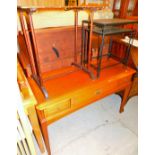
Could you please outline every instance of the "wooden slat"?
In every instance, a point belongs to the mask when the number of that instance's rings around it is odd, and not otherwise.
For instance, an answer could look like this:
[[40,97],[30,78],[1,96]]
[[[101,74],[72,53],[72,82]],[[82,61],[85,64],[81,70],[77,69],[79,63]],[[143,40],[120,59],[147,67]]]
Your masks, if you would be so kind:
[[20,150],[22,155],[26,155],[24,148],[21,141],[21,137],[18,131],[17,133],[17,144]]
[[30,155],[28,147],[27,143],[26,145],[25,137],[22,127],[18,119],[17,121],[17,128],[21,137],[21,140],[23,144],[25,152],[26,152],[26,155]]
[[[36,151],[34,145],[31,133],[30,128],[29,128],[26,116],[24,112],[24,110],[22,106],[22,101],[20,96],[20,92],[18,92],[17,95],[18,98],[17,107],[18,114],[20,118],[24,133],[25,133],[25,136],[27,140],[27,142],[29,146],[31,154],[36,155]],[[24,155],[23,153],[22,155]]]

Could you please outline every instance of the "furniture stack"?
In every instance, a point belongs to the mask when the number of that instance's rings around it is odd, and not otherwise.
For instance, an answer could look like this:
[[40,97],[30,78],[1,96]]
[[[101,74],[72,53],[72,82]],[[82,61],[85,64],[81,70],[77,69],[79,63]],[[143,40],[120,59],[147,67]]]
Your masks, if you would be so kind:
[[[38,7],[34,8],[28,7],[18,7],[23,36],[27,49],[32,75],[27,78],[38,103],[36,106],[37,113],[47,149],[49,155],[51,154],[47,127],[48,125],[61,118],[106,96],[119,91],[123,91],[122,99],[120,107],[120,112],[123,112],[132,84],[132,78],[135,73],[135,70],[127,66],[128,59],[130,52],[131,43],[129,42],[127,50],[123,59],[118,61],[115,55],[112,55],[111,51],[112,43],[112,37],[111,39],[108,54],[104,55],[102,53],[104,45],[104,36],[109,35],[132,34],[133,31],[129,29],[123,29],[120,25],[135,23],[137,21],[129,20],[93,20],[94,11],[101,9],[106,6],[99,7],[89,6],[79,6],[81,7],[72,6],[70,7]],[[48,10],[73,10],[75,13],[75,27],[69,29],[68,33],[64,31],[64,28],[57,28],[54,33],[51,33],[52,38],[44,34],[48,29],[42,30],[42,37],[44,37],[44,42],[41,41],[41,36],[37,35],[38,30],[34,30],[32,15],[35,11],[45,11]],[[92,38],[94,33],[102,36],[100,45],[95,58],[92,49]],[[82,28],[78,28],[78,12],[81,10],[86,10],[90,12],[89,20],[83,21]],[[67,37],[72,37],[72,42],[66,42]],[[46,67],[42,65],[49,63]],[[44,73],[43,69],[48,69]],[[59,39],[57,39],[57,35],[59,35]],[[81,38],[81,42],[79,42],[79,38]]]

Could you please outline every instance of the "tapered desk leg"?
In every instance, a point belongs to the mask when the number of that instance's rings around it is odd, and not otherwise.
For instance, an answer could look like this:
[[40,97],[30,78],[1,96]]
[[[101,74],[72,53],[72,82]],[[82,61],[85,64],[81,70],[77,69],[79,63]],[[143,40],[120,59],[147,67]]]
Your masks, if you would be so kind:
[[39,116],[41,128],[44,140],[48,154],[49,155],[51,155],[50,143],[49,140],[48,129],[48,125],[44,116],[44,112],[42,111],[37,111],[37,112]]
[[124,110],[124,106],[125,106],[128,99],[129,94],[131,87],[132,84],[131,84],[129,85],[125,88],[125,89],[123,93],[122,100],[120,108],[120,112],[121,114]]
[[38,121],[36,111],[34,105],[30,106],[27,110],[28,110],[28,115],[33,129],[37,142],[41,152],[44,153],[45,151],[43,141],[41,132]]

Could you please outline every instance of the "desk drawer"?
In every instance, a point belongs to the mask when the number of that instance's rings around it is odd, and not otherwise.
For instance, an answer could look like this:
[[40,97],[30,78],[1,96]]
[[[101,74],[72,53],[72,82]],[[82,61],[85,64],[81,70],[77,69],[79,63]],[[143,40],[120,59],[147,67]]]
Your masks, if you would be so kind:
[[121,86],[122,85],[123,85],[131,81],[131,76],[130,76],[123,78],[119,79],[115,80],[117,79],[112,79],[108,80],[108,82],[103,86],[105,91],[107,90],[116,88]]
[[72,97],[72,104],[73,108],[75,106],[80,106],[88,103],[89,102],[93,102],[97,100],[102,98],[103,97],[107,94],[112,92],[113,90],[116,91],[118,87],[119,88],[130,81],[131,80],[131,76],[128,77],[119,79],[118,80],[114,79],[109,80],[104,83],[100,83],[102,84],[89,87],[86,90],[86,88],[82,90],[76,94]]
[[98,99],[99,99],[103,97],[105,92],[103,88],[94,88],[96,89],[86,90],[81,91],[81,93],[72,97],[72,106],[75,107],[81,106],[87,104],[91,103],[97,100]]
[[53,116],[62,112],[64,112],[69,109],[71,108],[71,99],[67,99],[62,101],[52,104],[54,105],[52,105],[48,106],[44,111],[45,117],[52,117],[50,116],[55,117]]

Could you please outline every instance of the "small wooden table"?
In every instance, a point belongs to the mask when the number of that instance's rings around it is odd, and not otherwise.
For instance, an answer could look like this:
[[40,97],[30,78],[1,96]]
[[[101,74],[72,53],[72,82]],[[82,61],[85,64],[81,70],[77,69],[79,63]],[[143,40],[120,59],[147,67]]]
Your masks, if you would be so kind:
[[[48,133],[47,129],[48,125],[61,118],[71,113],[92,103],[95,101],[107,96],[113,93],[115,93],[121,90],[125,90],[124,91],[120,108],[120,112],[124,112],[124,107],[126,103],[131,86],[132,82],[132,77],[135,72],[136,71],[126,66],[111,58],[104,58],[103,60],[101,74],[100,78],[93,80],[89,77],[89,75],[82,71],[76,69],[75,71],[63,76],[44,81],[44,85],[47,90],[49,94],[49,98],[45,100],[43,95],[40,90],[35,83],[31,80],[30,84],[39,103],[36,107],[44,138],[47,149],[49,155],[51,154],[49,140]],[[71,65],[70,70],[72,70],[76,67],[72,66]]]

